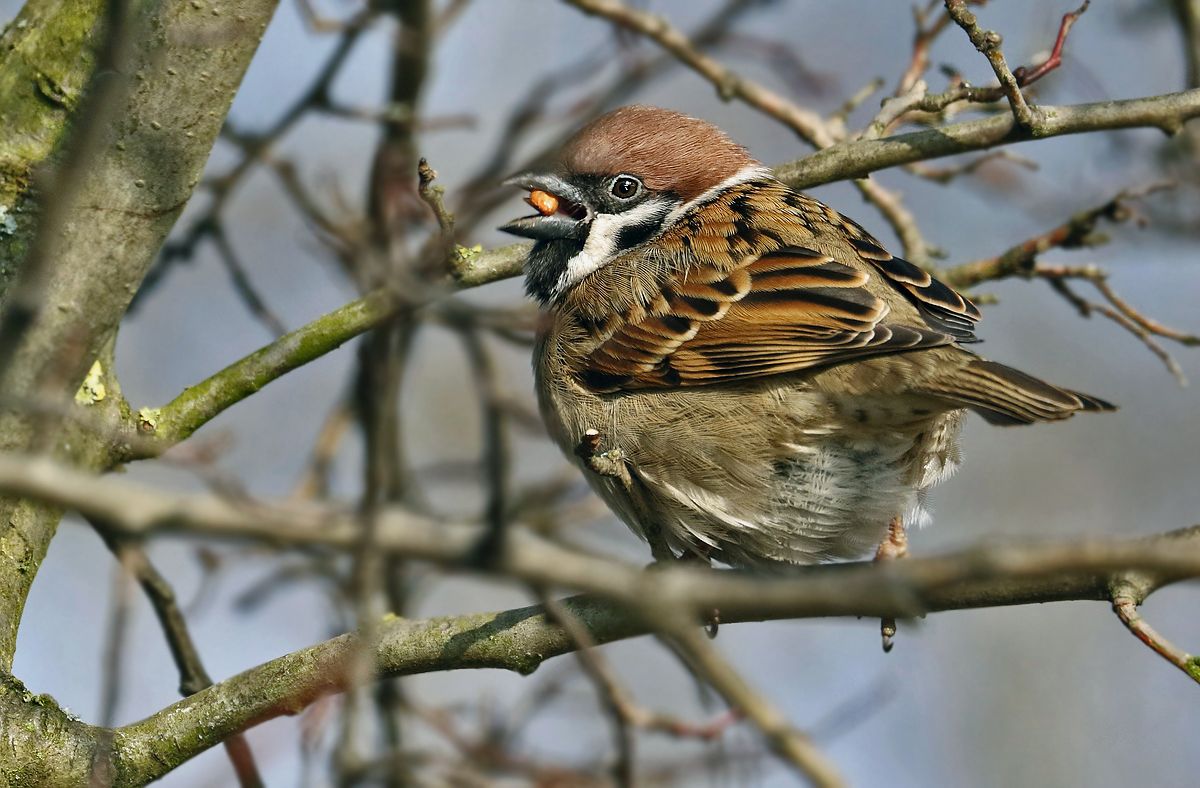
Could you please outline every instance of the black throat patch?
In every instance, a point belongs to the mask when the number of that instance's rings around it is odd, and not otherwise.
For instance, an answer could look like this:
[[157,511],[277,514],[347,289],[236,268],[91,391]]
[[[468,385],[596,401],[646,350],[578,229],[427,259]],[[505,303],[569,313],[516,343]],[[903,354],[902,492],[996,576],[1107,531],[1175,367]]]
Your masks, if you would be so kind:
[[568,261],[583,249],[584,241],[573,239],[557,239],[537,241],[529,253],[525,266],[525,292],[543,305],[550,303],[557,295],[556,290],[566,269]]

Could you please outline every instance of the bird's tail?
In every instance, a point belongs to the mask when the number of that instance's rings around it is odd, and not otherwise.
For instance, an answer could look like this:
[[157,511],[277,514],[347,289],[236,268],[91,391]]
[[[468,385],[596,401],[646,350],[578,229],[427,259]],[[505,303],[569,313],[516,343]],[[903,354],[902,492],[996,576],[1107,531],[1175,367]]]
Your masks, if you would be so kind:
[[978,413],[990,423],[1005,426],[1066,419],[1080,411],[1115,411],[1116,406],[1100,398],[1055,386],[1005,365],[982,359],[974,359],[948,374],[926,385],[930,393],[970,408]]

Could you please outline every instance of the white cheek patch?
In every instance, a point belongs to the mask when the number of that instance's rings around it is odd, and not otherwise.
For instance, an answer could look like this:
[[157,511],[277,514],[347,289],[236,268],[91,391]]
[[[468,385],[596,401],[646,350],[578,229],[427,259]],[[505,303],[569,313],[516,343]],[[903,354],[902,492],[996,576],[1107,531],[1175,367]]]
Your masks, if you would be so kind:
[[[651,199],[628,211],[618,214],[596,214],[593,219],[583,248],[567,261],[566,266],[555,287],[555,296],[559,295],[582,279],[611,261],[620,251],[617,241],[623,228],[647,222],[661,221],[671,203],[661,199]],[[663,223],[658,232],[670,225]]]
[[619,216],[612,214],[596,214],[593,220],[584,246],[579,252],[569,259],[555,289],[556,296],[604,265],[612,256],[616,245],[616,234],[619,229]]
[[650,237],[656,236],[672,226],[691,211],[711,201],[730,188],[744,182],[773,177],[771,170],[755,163],[742,168],[738,172],[686,203],[672,207],[672,202],[664,199],[652,199],[628,211],[618,214],[595,214],[584,247],[569,260],[554,289],[554,296],[558,296],[587,276],[610,262],[615,256],[625,251],[617,245],[622,231],[637,225],[658,225]]

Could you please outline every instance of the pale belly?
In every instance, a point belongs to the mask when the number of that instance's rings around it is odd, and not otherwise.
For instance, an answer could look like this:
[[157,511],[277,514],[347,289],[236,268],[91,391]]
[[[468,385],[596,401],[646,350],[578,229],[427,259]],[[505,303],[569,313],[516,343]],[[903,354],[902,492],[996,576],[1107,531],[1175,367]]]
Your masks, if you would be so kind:
[[731,564],[807,563],[867,556],[882,539],[893,516],[912,524],[923,520],[923,493],[954,470],[959,460],[957,437],[963,414],[916,396],[879,398],[822,393],[802,383],[769,383],[735,392],[704,388],[598,396],[567,380],[554,385],[540,386],[542,410],[554,438],[572,459],[586,429],[600,431],[603,450],[620,449],[638,483],[638,501],[617,480],[583,469],[593,487],[634,531],[644,536],[649,518],[676,551],[710,556]]

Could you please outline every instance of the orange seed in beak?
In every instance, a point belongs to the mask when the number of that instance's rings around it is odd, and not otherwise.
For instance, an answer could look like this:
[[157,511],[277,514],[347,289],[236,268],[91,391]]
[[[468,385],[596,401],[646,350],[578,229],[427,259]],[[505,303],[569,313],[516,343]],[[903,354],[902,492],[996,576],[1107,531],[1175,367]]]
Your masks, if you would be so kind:
[[545,216],[549,216],[555,213],[558,209],[559,202],[558,198],[547,192],[540,190],[532,190],[526,201],[541,214]]

